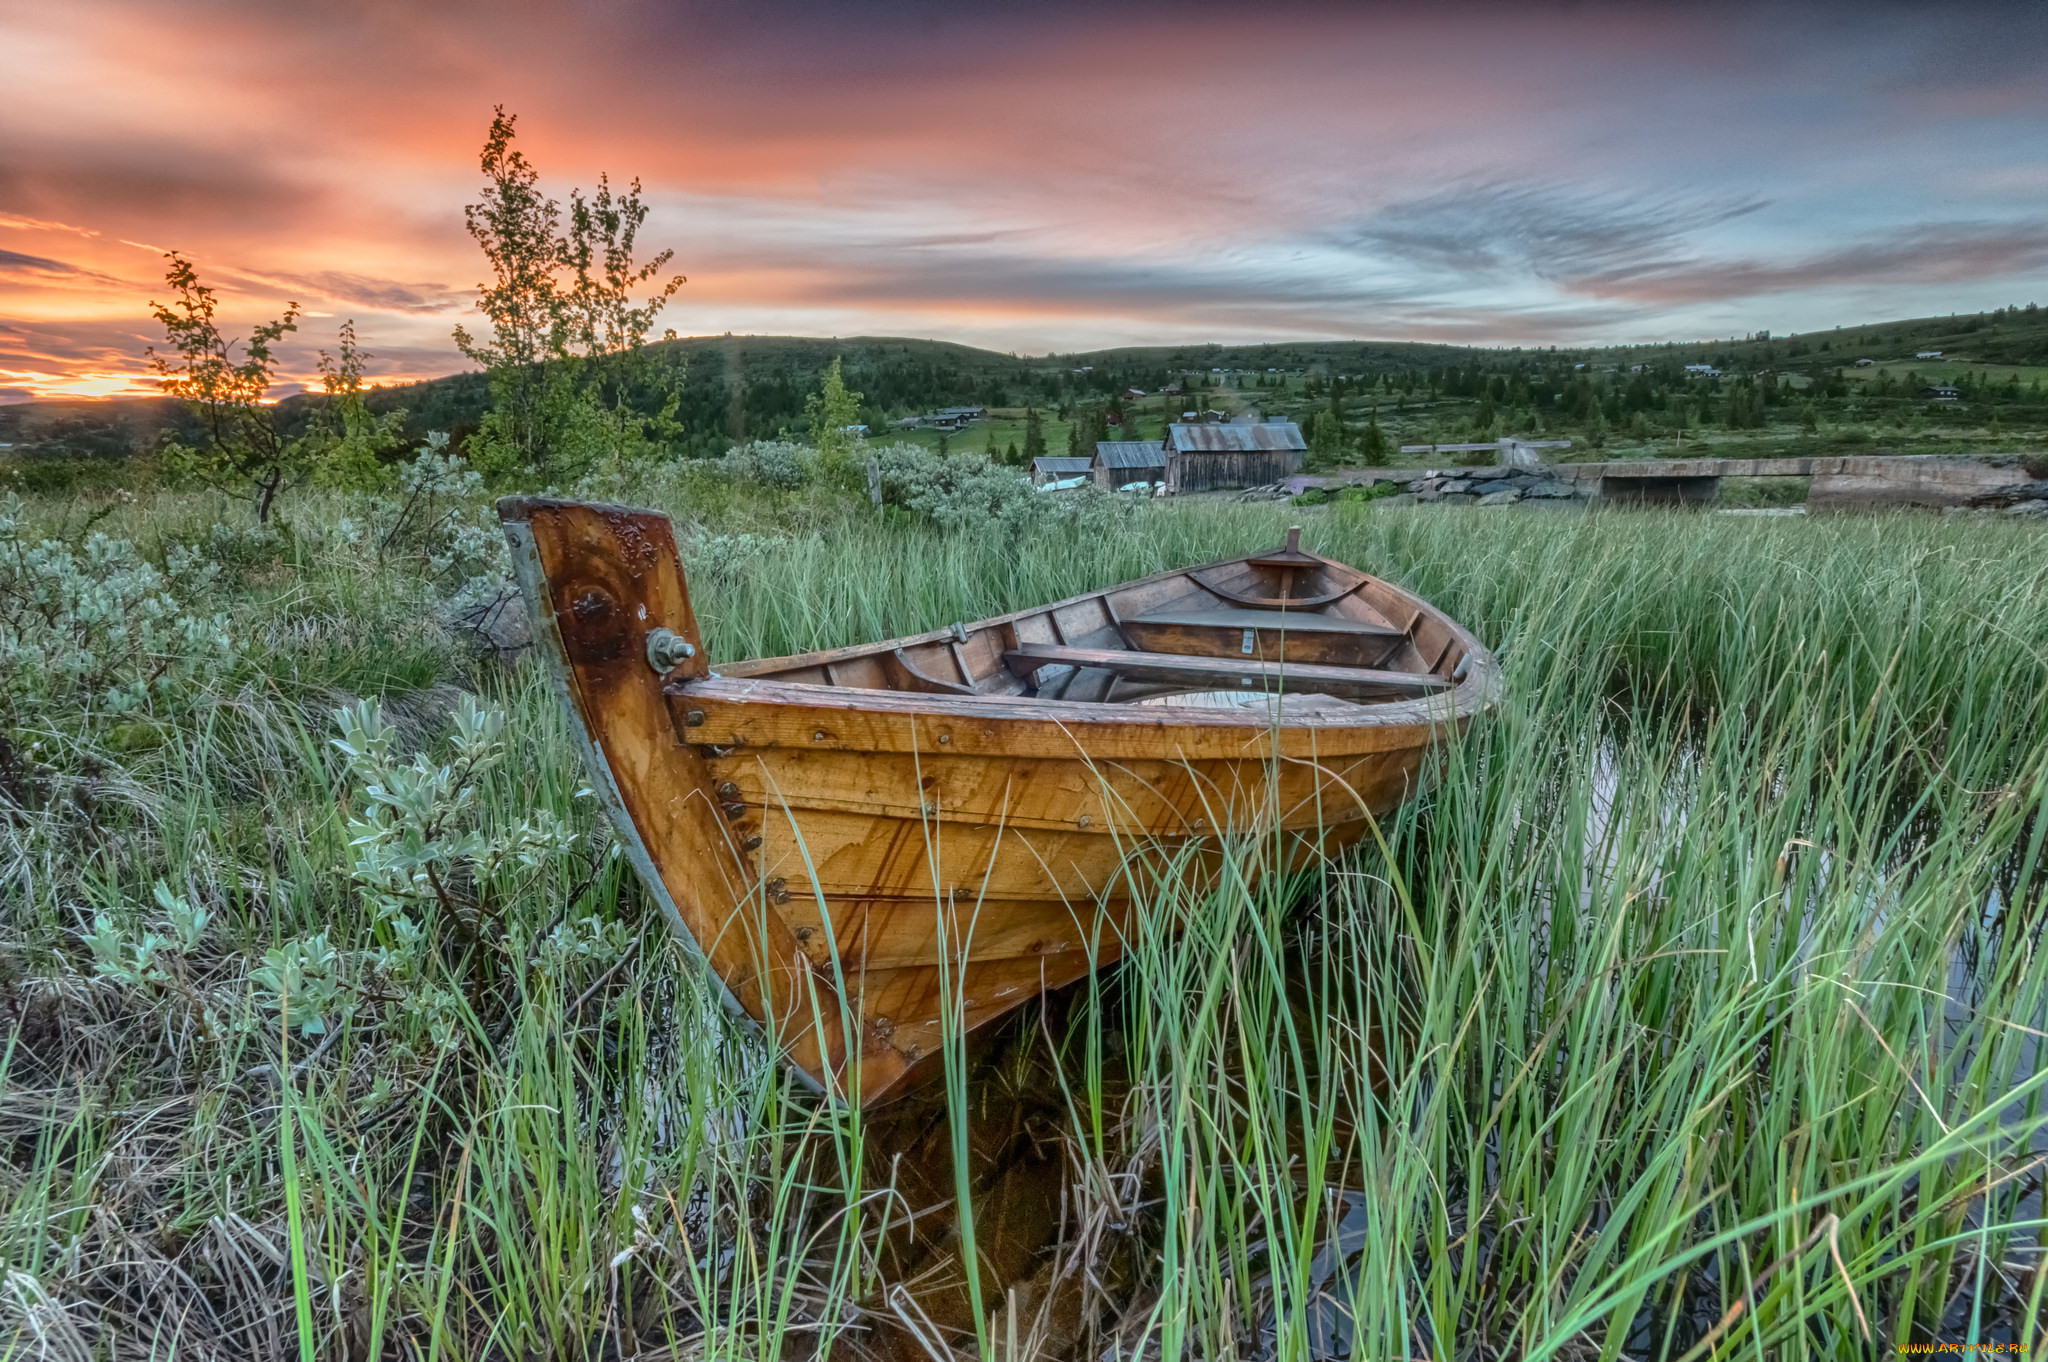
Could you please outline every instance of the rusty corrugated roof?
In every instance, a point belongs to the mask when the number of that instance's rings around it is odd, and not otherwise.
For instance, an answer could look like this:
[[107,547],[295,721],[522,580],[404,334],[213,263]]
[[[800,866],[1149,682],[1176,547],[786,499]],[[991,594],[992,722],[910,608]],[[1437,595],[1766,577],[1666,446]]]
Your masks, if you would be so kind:
[[1161,467],[1165,464],[1165,453],[1162,443],[1154,441],[1097,441],[1096,446],[1096,459],[1104,468],[1117,469]]
[[1174,424],[1169,427],[1169,441],[1176,452],[1220,452],[1305,451],[1306,445],[1297,424],[1292,421],[1242,425]]

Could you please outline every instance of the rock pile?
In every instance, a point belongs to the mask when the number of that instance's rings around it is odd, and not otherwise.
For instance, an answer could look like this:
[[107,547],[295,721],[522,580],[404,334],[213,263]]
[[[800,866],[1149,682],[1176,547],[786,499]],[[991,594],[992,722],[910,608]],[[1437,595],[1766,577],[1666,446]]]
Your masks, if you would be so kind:
[[1388,504],[1509,505],[1524,501],[1567,501],[1589,497],[1591,488],[1582,491],[1575,483],[1557,478],[1543,467],[1496,467],[1424,471],[1420,477],[1377,477],[1367,474],[1328,478],[1297,477],[1242,492],[1239,501],[1286,500],[1310,490],[1320,490],[1336,501],[1349,486],[1379,491],[1379,499]]
[[1484,506],[1510,505],[1523,500],[1570,500],[1581,496],[1574,484],[1554,477],[1544,468],[1492,467],[1433,472],[1407,483],[1400,497],[1407,497],[1419,504],[1470,504]]

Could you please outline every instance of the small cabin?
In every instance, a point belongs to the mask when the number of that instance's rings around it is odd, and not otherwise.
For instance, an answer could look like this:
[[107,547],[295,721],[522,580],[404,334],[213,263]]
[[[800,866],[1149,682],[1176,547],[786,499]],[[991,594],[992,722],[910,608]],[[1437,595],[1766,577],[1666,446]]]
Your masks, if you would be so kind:
[[1031,479],[1035,486],[1043,486],[1048,483],[1062,481],[1090,474],[1093,463],[1092,458],[1075,456],[1041,456],[1034,458]]
[[1167,456],[1165,443],[1157,441],[1098,441],[1092,467],[1093,476],[1099,486],[1112,490],[1137,482],[1161,483],[1165,481]]
[[1295,422],[1270,422],[1252,424],[1176,424],[1169,426],[1165,444],[1167,493],[1172,494],[1261,486],[1276,483],[1301,471],[1307,444]]
[[1919,390],[1919,397],[1925,400],[1938,401],[1959,401],[1961,396],[1958,388],[1950,385],[1930,385]]

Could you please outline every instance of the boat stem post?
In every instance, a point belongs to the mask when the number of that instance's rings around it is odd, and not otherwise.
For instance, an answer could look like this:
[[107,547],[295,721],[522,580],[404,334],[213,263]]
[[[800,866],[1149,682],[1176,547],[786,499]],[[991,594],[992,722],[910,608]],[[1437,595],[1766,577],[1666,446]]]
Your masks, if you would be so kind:
[[671,687],[710,676],[669,520],[656,512],[516,496],[498,503],[538,647],[552,669],[591,783],[609,813],[619,842],[678,937],[700,957],[730,1008],[760,1024],[810,1086],[844,1061],[843,1026],[829,1008],[821,1022],[809,1003],[818,982],[779,905],[760,892],[758,868],[723,816],[713,780],[698,749],[680,739],[667,692]]

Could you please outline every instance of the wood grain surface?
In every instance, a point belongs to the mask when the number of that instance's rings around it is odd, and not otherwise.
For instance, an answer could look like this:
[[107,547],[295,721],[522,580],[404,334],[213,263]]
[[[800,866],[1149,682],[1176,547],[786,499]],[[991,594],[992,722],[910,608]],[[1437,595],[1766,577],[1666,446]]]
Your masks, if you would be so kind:
[[[706,665],[668,521],[656,513],[536,499],[500,503],[543,649],[553,656],[597,786],[664,911],[787,1061],[816,1086],[872,1107],[931,1074],[948,973],[969,1030],[1120,956],[1136,898],[1172,876],[1195,892],[1208,886],[1223,836],[1279,838],[1275,864],[1294,868],[1338,851],[1420,787],[1430,746],[1488,705],[1498,678],[1490,655],[1461,627],[1379,579],[1305,553],[1211,564],[924,635],[713,668]],[[1369,701],[1229,709],[1115,702],[1278,675],[1282,686]],[[682,665],[658,674],[647,658],[647,634],[670,628],[696,649]],[[1328,660],[1309,662],[1292,649],[1315,639]],[[1173,647],[1146,649],[1146,616]],[[1285,594],[1288,610],[1246,607]]]

